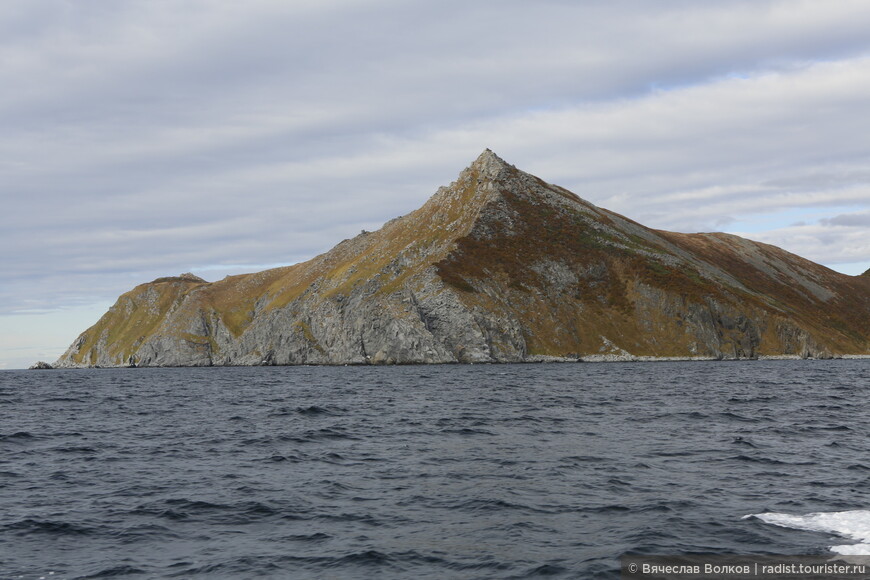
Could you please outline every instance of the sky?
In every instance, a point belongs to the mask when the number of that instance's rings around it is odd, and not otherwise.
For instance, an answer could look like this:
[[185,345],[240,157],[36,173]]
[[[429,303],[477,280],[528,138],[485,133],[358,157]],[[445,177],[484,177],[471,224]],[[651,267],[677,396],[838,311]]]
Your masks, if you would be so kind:
[[94,2],[67,0],[4,0],[0,5],[0,329],[0,369],[25,368],[40,359],[52,362],[125,291],[157,277],[192,272],[208,280],[307,260],[341,241],[419,207],[488,147],[514,166],[651,227],[682,232],[724,231],[770,243],[852,276],[870,269],[870,2],[862,0],[752,1],[406,0],[157,0]]

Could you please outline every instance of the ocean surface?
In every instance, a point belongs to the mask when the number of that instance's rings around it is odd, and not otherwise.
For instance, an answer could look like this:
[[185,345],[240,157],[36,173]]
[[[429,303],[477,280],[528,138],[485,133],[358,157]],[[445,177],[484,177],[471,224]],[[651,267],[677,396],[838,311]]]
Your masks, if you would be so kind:
[[870,553],[870,360],[810,361],[778,361],[367,367],[289,367],[43,371],[0,371],[0,579],[140,578],[617,578],[621,554],[793,554]]

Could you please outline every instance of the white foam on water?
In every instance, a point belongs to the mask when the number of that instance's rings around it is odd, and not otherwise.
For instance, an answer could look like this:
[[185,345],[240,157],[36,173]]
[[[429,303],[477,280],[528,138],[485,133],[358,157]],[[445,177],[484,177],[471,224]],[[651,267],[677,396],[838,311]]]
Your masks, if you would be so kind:
[[870,555],[870,510],[849,510],[851,511],[810,513],[805,515],[799,515],[771,512],[744,516],[744,519],[752,517],[760,519],[766,523],[787,528],[834,534],[859,542],[852,544],[830,546],[830,551],[845,555]]

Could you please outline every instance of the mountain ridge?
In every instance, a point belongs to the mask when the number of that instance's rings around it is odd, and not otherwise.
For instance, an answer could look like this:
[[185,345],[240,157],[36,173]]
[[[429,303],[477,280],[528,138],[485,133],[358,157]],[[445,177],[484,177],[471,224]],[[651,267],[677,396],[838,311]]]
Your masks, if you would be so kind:
[[825,356],[870,354],[870,277],[847,277],[780,249],[723,233],[685,234],[653,230],[516,168],[487,149],[449,185],[441,188],[417,210],[386,222],[380,230],[358,235],[303,263],[208,282],[192,275],[161,278],[126,292],[100,321],[77,338],[55,366],[201,366],[205,365],[514,362],[551,359],[661,357],[749,358],[766,355]]

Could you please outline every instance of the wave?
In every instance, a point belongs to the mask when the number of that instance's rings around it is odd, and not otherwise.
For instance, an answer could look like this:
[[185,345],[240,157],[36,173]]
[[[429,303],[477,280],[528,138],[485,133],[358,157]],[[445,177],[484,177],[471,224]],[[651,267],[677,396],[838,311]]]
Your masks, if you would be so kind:
[[61,535],[84,536],[97,534],[98,529],[82,525],[60,521],[40,520],[32,518],[27,518],[17,522],[11,523],[4,526],[6,530],[14,531],[20,535],[39,533],[53,535]]
[[89,579],[108,578],[145,574],[144,570],[128,565],[121,565],[105,569],[90,575],[79,577],[83,580]]
[[444,429],[440,432],[447,434],[453,434],[466,436],[471,435],[496,435],[492,432],[484,429],[466,428],[447,429]]
[[816,466],[818,462],[812,461],[785,461],[767,457],[743,454],[739,454],[728,459],[739,461],[767,465],[778,465],[801,466]]
[[348,411],[344,408],[332,406],[325,406],[311,405],[306,407],[302,406],[296,407],[291,407],[283,406],[276,409],[269,415],[274,416],[288,416],[293,415],[314,416],[323,415],[334,416],[343,414]]
[[856,541],[858,543],[830,546],[831,551],[845,555],[870,555],[870,510],[850,510],[837,512],[820,512],[798,515],[773,512],[746,515],[743,519],[756,518],[769,524],[787,528],[833,534]]
[[232,524],[239,525],[262,521],[282,513],[280,509],[255,501],[247,501],[234,504],[213,503],[206,501],[183,498],[174,498],[152,503],[140,505],[129,512],[132,516],[155,516],[164,520],[177,521],[190,521],[213,524]]
[[16,442],[33,440],[37,437],[29,432],[24,431],[20,431],[9,434],[0,434],[0,441],[11,441]]

